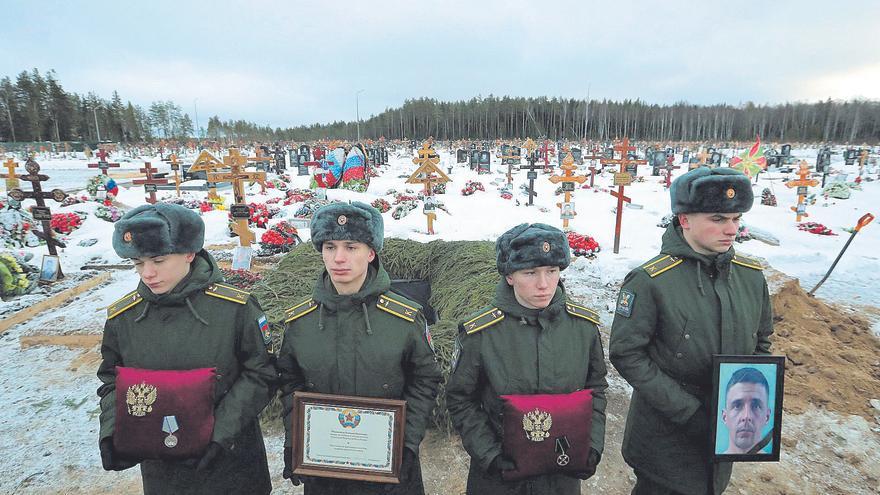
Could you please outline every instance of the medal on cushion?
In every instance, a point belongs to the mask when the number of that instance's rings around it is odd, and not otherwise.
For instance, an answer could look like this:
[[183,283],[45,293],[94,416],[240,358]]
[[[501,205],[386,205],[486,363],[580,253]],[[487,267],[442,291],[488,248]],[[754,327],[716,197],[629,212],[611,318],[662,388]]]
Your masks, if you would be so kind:
[[566,452],[570,449],[570,444],[566,436],[557,437],[555,441],[555,451],[558,455],[556,461],[557,464],[562,467],[566,466],[570,461],[570,459]]
[[178,438],[173,434],[178,430],[178,426],[176,416],[165,416],[163,419],[163,425],[162,430],[168,434],[164,441],[165,446],[169,448],[174,448],[178,443]]

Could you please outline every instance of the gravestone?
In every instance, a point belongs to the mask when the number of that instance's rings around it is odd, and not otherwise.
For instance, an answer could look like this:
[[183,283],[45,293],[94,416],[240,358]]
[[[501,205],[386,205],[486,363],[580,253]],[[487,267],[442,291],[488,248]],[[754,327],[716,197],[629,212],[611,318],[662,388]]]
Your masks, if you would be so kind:
[[816,167],[816,171],[820,173],[827,173],[827,169],[830,167],[831,159],[831,152],[828,148],[824,148],[818,152],[817,156]]
[[661,169],[665,168],[666,162],[666,154],[665,150],[660,150],[654,151],[649,155],[649,163],[652,168],[652,176],[659,176]]
[[786,158],[791,157],[791,145],[789,144],[783,144],[781,148],[781,155]]
[[468,159],[468,154],[467,150],[462,149],[458,149],[456,153],[456,163],[467,163]]
[[487,150],[479,151],[478,173],[487,173],[491,172],[491,153]]
[[469,166],[471,170],[478,170],[479,166],[480,151],[475,149],[471,149],[469,155]]
[[858,151],[854,149],[846,149],[844,155],[845,165],[849,166],[854,165],[856,160],[858,156]]
[[719,152],[715,151],[711,153],[711,156],[709,161],[709,165],[713,167],[717,167],[721,165],[722,159],[722,154]]
[[686,149],[682,151],[682,163],[690,163],[690,150]]

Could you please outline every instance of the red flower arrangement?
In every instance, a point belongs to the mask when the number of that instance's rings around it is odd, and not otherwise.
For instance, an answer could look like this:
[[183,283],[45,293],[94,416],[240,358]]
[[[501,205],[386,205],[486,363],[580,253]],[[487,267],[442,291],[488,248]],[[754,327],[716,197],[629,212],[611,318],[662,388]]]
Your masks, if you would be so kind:
[[57,213],[52,215],[50,225],[51,229],[57,233],[62,234],[69,234],[74,230],[78,229],[82,224],[82,218],[75,213]]
[[813,234],[831,236],[836,236],[837,234],[827,227],[822,224],[814,222],[807,222],[798,224],[799,230],[805,231]]
[[283,252],[287,252],[294,246],[301,242],[297,229],[285,221],[281,221],[262,234],[260,241],[261,249],[271,254],[275,254]]
[[594,257],[596,253],[600,251],[600,247],[597,241],[589,235],[582,235],[572,231],[567,234],[569,244],[572,251],[575,256],[581,256],[589,258]]
[[482,183],[478,181],[468,181],[465,186],[461,191],[462,196],[469,196],[473,194],[477,191],[486,191]]
[[391,208],[390,203],[386,200],[382,198],[378,198],[371,203],[371,205],[382,213],[388,212]]

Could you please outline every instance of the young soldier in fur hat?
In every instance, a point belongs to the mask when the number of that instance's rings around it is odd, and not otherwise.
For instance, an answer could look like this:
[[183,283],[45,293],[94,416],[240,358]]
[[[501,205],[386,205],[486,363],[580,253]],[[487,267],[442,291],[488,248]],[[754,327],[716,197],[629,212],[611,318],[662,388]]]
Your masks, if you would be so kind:
[[[467,494],[580,494],[580,483],[594,474],[604,447],[606,368],[598,329],[599,319],[596,313],[568,300],[559,275],[570,263],[569,245],[563,231],[544,224],[520,224],[499,237],[496,244],[497,269],[501,275],[492,307],[484,308],[459,326],[452,374],[447,385],[447,405],[454,424],[471,459],[467,488]],[[564,445],[564,449],[579,448],[588,459],[585,470],[567,474],[549,473],[531,477],[523,481],[504,481],[504,472],[523,468],[501,452],[518,448],[513,445],[503,445],[504,427],[502,394],[554,394],[558,397],[585,389],[592,390],[592,425],[587,445]],[[551,428],[544,442],[552,443],[566,432]],[[567,458],[558,448],[549,454],[563,467]],[[519,429],[522,438],[526,439],[525,422],[520,419],[520,425],[509,425]]]
[[743,212],[752,208],[753,194],[749,178],[730,168],[709,169],[702,167],[688,172],[674,181],[671,188],[672,212],[677,216],[663,235],[661,253],[626,276],[619,294],[610,343],[610,360],[633,388],[622,449],[624,459],[634,469],[637,481],[633,494],[672,494],[703,495],[723,492],[730,480],[731,463],[712,464],[710,455],[709,416],[713,354],[753,355],[769,353],[772,328],[771,308],[767,284],[758,261],[735,253],[733,246]]
[[[312,296],[288,308],[284,338],[278,361],[280,373],[286,435],[284,454],[285,466],[283,476],[295,485],[304,481],[306,494],[370,494],[377,493],[424,494],[418,451],[434,406],[441,376],[431,345],[430,334],[419,304],[391,291],[389,276],[377,256],[383,245],[383,220],[380,212],[363,202],[328,204],[314,214],[311,224],[311,242],[322,255],[325,268],[318,278]],[[404,432],[404,448],[399,485],[309,477],[303,480],[292,472],[291,411],[294,391],[406,400],[406,422]]]
[[[223,277],[213,257],[203,249],[204,224],[199,215],[179,205],[158,203],[133,209],[114,225],[113,248],[120,257],[132,259],[141,280],[136,289],[109,306],[101,349],[102,361],[97,374],[103,384],[97,391],[100,398],[100,453],[105,470],[123,470],[140,463],[145,494],[171,493],[270,493],[271,487],[265,449],[257,416],[271,399],[276,372],[268,346],[270,342],[266,319],[257,301],[246,292],[222,283]],[[125,390],[116,387],[121,372],[155,378],[155,369],[176,371],[174,383],[159,383],[148,377]],[[174,452],[194,447],[188,443],[206,427],[211,441],[197,449],[201,452],[190,459],[180,459]],[[127,445],[124,455],[120,450],[133,437],[145,439],[140,446],[156,444],[160,449],[158,457],[145,459]],[[198,393],[182,390],[195,384],[194,377],[207,370],[209,387]],[[194,417],[190,404],[206,402],[207,417]]]

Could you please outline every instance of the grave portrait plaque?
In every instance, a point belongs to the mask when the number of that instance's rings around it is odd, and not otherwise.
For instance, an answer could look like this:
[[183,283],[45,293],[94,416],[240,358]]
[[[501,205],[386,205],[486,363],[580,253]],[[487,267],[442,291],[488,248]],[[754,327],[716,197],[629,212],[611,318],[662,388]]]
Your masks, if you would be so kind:
[[468,155],[467,151],[463,149],[458,149],[456,155],[456,162],[460,164],[462,163],[466,163],[468,160]]
[[783,157],[790,157],[791,155],[791,145],[789,144],[784,144],[781,149],[781,153]]
[[479,152],[479,172],[491,172],[491,154],[488,150],[484,150]]

